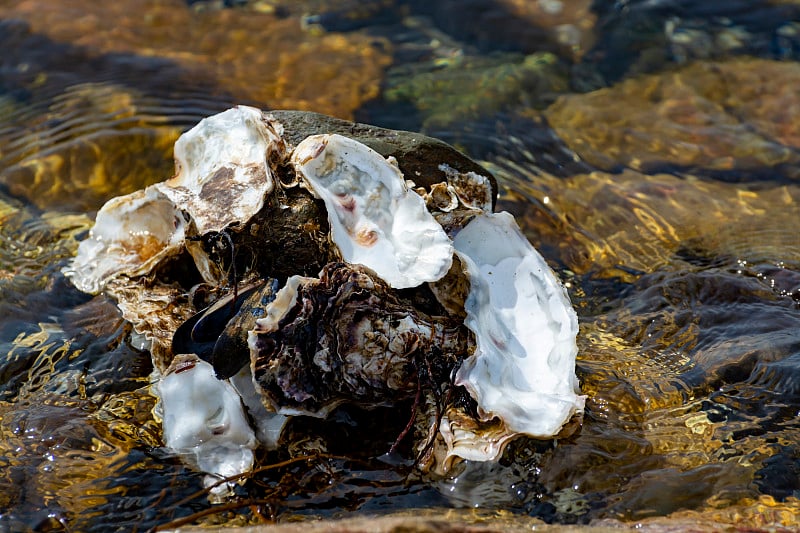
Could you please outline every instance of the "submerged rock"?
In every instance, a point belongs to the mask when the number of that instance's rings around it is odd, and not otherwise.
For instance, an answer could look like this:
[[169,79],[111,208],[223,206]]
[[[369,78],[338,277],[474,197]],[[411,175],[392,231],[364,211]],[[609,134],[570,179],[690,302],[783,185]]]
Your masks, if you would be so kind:
[[[578,273],[594,272],[601,277],[618,276],[629,279],[664,268],[684,268],[692,264],[702,266],[711,263],[734,263],[740,259],[753,263],[791,263],[800,253],[794,222],[800,214],[800,187],[794,183],[767,187],[729,183],[687,175],[682,177],[661,173],[650,175],[628,169],[618,174],[595,172],[563,178],[547,175],[537,175],[535,188],[522,181],[532,179],[520,173],[505,179],[521,180],[518,189],[528,191],[529,195],[524,201],[510,197],[501,200],[499,206],[514,213],[525,227],[538,228],[529,237],[537,241],[571,270]],[[606,214],[602,217],[596,216],[600,209]]]
[[[5,117],[5,126],[0,132],[0,182],[15,196],[26,199],[37,208],[79,211],[92,211],[111,198],[132,193],[149,184],[161,179],[171,171],[172,147],[182,131],[180,121],[159,116],[170,106],[139,90],[105,82],[84,83],[66,88],[54,101],[46,104],[36,101],[20,105]],[[36,45],[29,39],[12,40],[12,44],[27,50]],[[0,36],[8,28],[0,21]],[[41,55],[57,54],[48,50]],[[74,59],[66,57],[64,63]]]
[[[82,290],[110,294],[138,334],[145,338],[154,363],[155,392],[161,399],[165,444],[201,469],[220,478],[250,471],[257,436],[261,445],[274,448],[287,415],[326,416],[339,404],[369,409],[414,400],[414,418],[425,437],[416,447],[426,468],[444,472],[458,456],[480,461],[496,460],[508,441],[521,435],[542,438],[554,436],[583,408],[575,374],[577,322],[565,292],[548,266],[516,228],[509,213],[490,214],[497,189],[491,175],[447,146],[419,135],[352,125],[345,132],[369,137],[376,149],[399,154],[399,161],[340,133],[342,124],[333,123],[332,132],[299,135],[293,124],[309,123],[318,116],[286,112],[270,114],[242,105],[204,120],[176,143],[176,177],[107,203],[65,274]],[[325,119],[302,133],[325,128],[334,119]],[[477,242],[486,240],[495,244],[482,252]],[[254,431],[246,422],[245,409],[256,426]]]
[[[316,109],[332,115],[348,118],[365,101],[377,95],[383,70],[391,60],[388,43],[381,39],[359,34],[320,34],[304,31],[298,17],[283,17],[278,14],[251,10],[193,10],[185,0],[128,0],[111,3],[78,0],[62,5],[40,0],[22,2],[0,1],[0,19],[21,19],[30,24],[33,32],[87,51],[91,60],[104,56],[119,55],[171,62],[184,77],[183,81],[194,87],[210,85],[239,101],[250,101],[276,108]],[[188,90],[185,97],[195,99],[201,96]],[[321,84],[327,89],[323,92],[318,89]]]
[[797,64],[755,59],[737,59],[724,62],[697,62],[673,72],[642,76],[624,81],[613,87],[588,93],[562,96],[544,113],[552,127],[580,157],[597,168],[613,171],[626,167],[645,172],[670,171],[689,171],[740,182],[752,176],[770,179],[781,176],[793,179],[800,177],[800,129],[800,99],[792,88],[800,84],[800,68]]
[[488,117],[496,113],[518,107],[530,107],[541,109],[552,103],[557,94],[565,92],[568,88],[567,68],[555,55],[548,53],[535,53],[525,56],[514,54],[498,54],[490,58],[458,56],[442,65],[434,62],[428,70],[405,66],[390,71],[384,98],[393,105],[410,104],[418,111],[425,131],[437,129],[448,130],[451,124]]

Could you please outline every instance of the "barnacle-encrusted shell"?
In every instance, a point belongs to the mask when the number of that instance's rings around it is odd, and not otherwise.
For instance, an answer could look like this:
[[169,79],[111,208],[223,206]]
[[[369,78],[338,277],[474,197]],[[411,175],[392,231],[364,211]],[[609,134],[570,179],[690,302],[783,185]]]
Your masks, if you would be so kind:
[[274,188],[270,160],[282,158],[286,147],[282,137],[282,126],[257,109],[246,106],[238,106],[204,119],[175,142],[176,176],[155,186],[177,206],[191,215],[199,234],[217,232],[234,223],[244,224],[262,208],[266,194]]
[[141,279],[130,279],[121,277],[108,282],[105,292],[115,299],[123,317],[133,325],[134,330],[148,341],[145,346],[149,350],[155,368],[162,373],[170,366],[174,353],[171,348],[174,333],[179,326],[192,315],[193,311],[189,295],[186,290],[176,284],[154,283],[145,284]]
[[291,159],[295,168],[316,195],[325,201],[333,239],[346,262],[368,266],[394,288],[416,287],[424,282],[434,281],[445,275],[452,262],[452,245],[444,231],[427,210],[423,199],[408,188],[399,169],[367,146],[341,135],[311,135],[296,147]]
[[424,198],[427,206],[435,219],[442,227],[447,234],[452,238],[474,217],[482,213],[490,213],[492,209],[493,194],[491,181],[486,177],[473,171],[461,172],[444,163],[437,166],[444,175],[447,181],[434,184],[426,191],[420,187],[416,189]]
[[419,454],[438,458],[440,473],[456,459],[489,460],[497,458],[508,440],[520,434],[542,437],[554,436],[583,405],[574,372],[577,320],[562,287],[507,213],[492,215],[493,181],[462,162],[456,168],[411,151],[405,160],[422,164],[405,167],[420,186],[405,181],[393,157],[385,158],[358,141],[335,133],[296,137],[290,165],[282,124],[257,109],[240,106],[204,120],[177,141],[175,177],[109,203],[99,211],[96,226],[65,273],[85,292],[104,292],[116,299],[123,315],[148,342],[159,382],[154,389],[161,399],[165,443],[201,469],[221,477],[252,469],[255,443],[275,448],[288,415],[324,416],[342,402],[369,408],[414,398],[415,417],[425,436]]
[[319,279],[296,277],[290,279],[267,310],[268,316],[258,321],[249,338],[255,383],[269,409],[286,414],[307,414],[323,417],[332,407],[343,401],[369,406],[392,403],[414,395],[418,386],[417,366],[426,359],[440,365],[448,361],[450,369],[466,352],[467,332],[459,322],[442,317],[429,317],[401,298],[373,273],[363,266],[333,263],[324,267]]
[[164,440],[166,445],[205,472],[221,477],[233,476],[249,471],[253,464],[253,451],[257,445],[255,436],[246,418],[239,395],[229,383],[215,378],[212,366],[193,355],[184,355],[176,357],[166,374],[157,385],[157,392],[160,398],[163,417]]
[[185,217],[177,210],[169,200],[153,188],[149,188],[109,200],[98,212],[95,224],[88,236],[79,246],[77,254],[69,266],[64,268],[64,273],[78,289],[95,295],[103,290],[109,281],[120,275],[136,276],[148,273],[163,259],[178,252],[183,245],[186,227]]
[[460,172],[446,164],[442,163],[438,167],[446,176],[447,182],[457,196],[460,201],[466,208],[480,210],[491,213],[493,196],[491,182],[488,178],[473,171],[464,172]]
[[465,306],[467,314],[466,325],[475,333],[477,344],[476,352],[465,361],[457,372],[456,383],[465,387],[477,402],[480,415],[487,420],[495,416],[503,420],[509,431],[542,438],[556,435],[573,414],[583,411],[584,397],[578,395],[578,382],[574,370],[577,351],[576,338],[578,331],[577,316],[570,304],[565,290],[541,256],[530,244],[521,232],[510,214],[504,212],[477,216],[455,237],[454,246],[465,265],[470,279],[470,291]]

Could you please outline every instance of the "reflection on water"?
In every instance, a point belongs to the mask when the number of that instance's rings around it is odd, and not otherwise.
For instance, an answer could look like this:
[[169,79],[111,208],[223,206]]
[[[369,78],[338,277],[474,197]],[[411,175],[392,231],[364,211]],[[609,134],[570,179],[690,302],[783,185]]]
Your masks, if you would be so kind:
[[[800,97],[797,92],[800,6],[780,1],[718,3],[482,0],[477,2],[266,0],[234,2],[0,1],[0,309],[0,530],[143,530],[175,520],[209,524],[250,524],[276,520],[441,507],[476,507],[564,523],[654,519],[800,526],[800,306],[800,207]],[[91,225],[92,214],[108,198],[141,188],[172,174],[171,147],[181,130],[237,101],[267,108],[301,108],[431,133],[461,147],[493,171],[503,186],[499,208],[514,212],[530,239],[563,277],[581,319],[578,370],[588,409],[580,431],[556,443],[520,439],[498,464],[464,464],[448,479],[427,479],[408,465],[409,449],[382,460],[412,412],[338,410],[329,421],[294,419],[284,449],[259,457],[261,468],[228,505],[210,510],[199,476],[160,449],[160,430],[149,391],[151,364],[110,301],[76,292],[58,272]]]

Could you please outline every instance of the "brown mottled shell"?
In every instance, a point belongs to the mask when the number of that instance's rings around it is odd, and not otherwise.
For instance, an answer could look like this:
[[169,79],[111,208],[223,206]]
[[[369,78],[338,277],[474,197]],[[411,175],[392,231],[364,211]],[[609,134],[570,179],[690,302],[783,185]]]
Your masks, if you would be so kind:
[[468,332],[461,323],[448,317],[430,317],[418,310],[367,268],[343,263],[330,263],[321,271],[319,279],[305,278],[299,283],[293,302],[278,321],[278,327],[255,328],[250,338],[251,358],[255,384],[260,388],[266,407],[285,414],[300,413],[323,416],[338,403],[349,402],[368,407],[395,402],[415,396],[422,369],[435,369],[430,382],[448,380],[450,370],[467,355]]

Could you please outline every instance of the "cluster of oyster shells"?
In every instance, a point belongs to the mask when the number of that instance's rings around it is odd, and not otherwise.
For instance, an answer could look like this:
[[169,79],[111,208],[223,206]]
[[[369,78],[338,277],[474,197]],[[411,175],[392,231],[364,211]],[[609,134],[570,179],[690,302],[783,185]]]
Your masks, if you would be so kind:
[[[394,158],[385,158],[357,140],[335,133],[311,135],[292,146],[275,116],[241,105],[202,121],[175,142],[176,176],[132,194],[112,199],[98,212],[95,226],[64,273],[81,291],[111,295],[134,328],[138,341],[151,352],[154,364],[154,393],[159,396],[165,445],[213,476],[231,476],[251,470],[256,446],[276,447],[287,416],[325,416],[338,405],[350,402],[366,408],[418,398],[424,383],[424,402],[436,402],[436,410],[420,408],[421,431],[430,441],[416,443],[425,467],[444,472],[456,457],[482,461],[497,459],[508,439],[521,435],[544,438],[556,435],[584,407],[575,372],[577,318],[562,285],[508,213],[492,213],[493,190],[489,178],[474,172],[458,172],[441,160],[442,181],[422,188],[405,179]],[[462,402],[446,402],[454,388],[473,403],[469,409]]]

